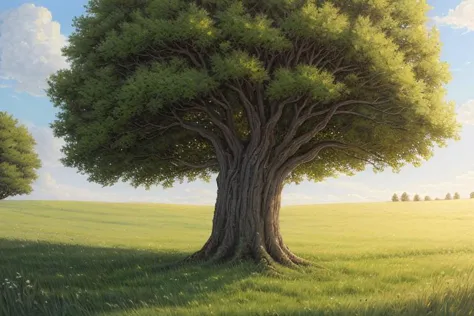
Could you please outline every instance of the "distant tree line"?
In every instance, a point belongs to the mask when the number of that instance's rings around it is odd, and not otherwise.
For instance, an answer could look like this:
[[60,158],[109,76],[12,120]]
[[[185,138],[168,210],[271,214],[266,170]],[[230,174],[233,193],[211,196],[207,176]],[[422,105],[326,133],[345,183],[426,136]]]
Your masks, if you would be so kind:
[[[395,193],[393,194],[392,198],[392,202],[407,202],[412,201],[412,200],[410,196],[407,192],[403,192],[400,197]],[[455,191],[454,195],[451,195],[451,193],[447,193],[444,199],[445,200],[459,200],[461,197],[459,193]],[[425,201],[432,201],[432,199],[430,196],[426,196],[422,199],[420,195],[416,194],[415,194],[413,198],[413,202],[418,202],[424,200]],[[470,192],[470,199],[474,199],[474,192]],[[443,199],[437,198],[434,200],[441,200]]]

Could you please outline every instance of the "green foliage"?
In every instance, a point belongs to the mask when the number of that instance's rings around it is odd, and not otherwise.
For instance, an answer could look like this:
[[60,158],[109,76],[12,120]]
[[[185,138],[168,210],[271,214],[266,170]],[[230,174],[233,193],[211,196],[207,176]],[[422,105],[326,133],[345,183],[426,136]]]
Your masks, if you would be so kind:
[[424,201],[432,201],[432,198],[429,196],[425,196]]
[[416,194],[413,199],[413,201],[417,202],[421,201],[421,197],[417,194]]
[[461,198],[459,193],[457,192],[456,192],[453,197],[453,199],[458,200]]
[[279,100],[296,95],[300,95],[309,94],[313,100],[317,101],[326,102],[337,100],[343,93],[344,89],[344,85],[340,83],[336,83],[333,75],[329,73],[307,65],[299,65],[296,69],[292,70],[283,68],[276,71],[274,79],[269,85],[267,92],[270,100]]
[[445,197],[445,200],[452,200],[452,195],[449,193],[447,193]]
[[38,155],[34,152],[35,141],[25,126],[19,125],[18,121],[5,112],[0,112],[0,200],[18,195],[29,194],[32,190],[31,185],[33,181],[37,179],[37,170],[41,165]]
[[230,55],[224,56],[218,55],[213,58],[213,68],[215,73],[214,77],[219,80],[242,79],[248,78],[256,82],[262,82],[269,77],[262,63],[256,57],[251,57],[247,52],[237,51]]
[[392,202],[399,202],[400,200],[397,194],[395,193],[392,197]]
[[283,50],[287,50],[291,48],[292,44],[281,29],[272,27],[272,20],[262,14],[252,17],[242,2],[238,1],[229,2],[229,6],[224,9],[215,16],[220,20],[220,27],[222,31],[222,37],[226,38],[234,44],[241,46],[246,49],[251,49],[256,46],[271,51],[277,52]]
[[404,202],[410,201],[410,197],[405,191],[401,196],[401,201]]
[[[159,184],[170,187],[176,180],[209,179],[211,174],[226,170],[231,160],[239,161],[251,140],[274,142],[266,151],[267,157],[284,157],[277,153],[278,144],[288,136],[296,148],[287,148],[285,164],[308,154],[304,164],[289,167],[288,181],[299,182],[305,179],[318,181],[341,173],[351,175],[365,169],[368,162],[377,172],[388,167],[396,171],[406,164],[418,165],[431,157],[435,146],[445,146],[447,140],[459,138],[453,103],[446,101],[446,85],[450,78],[447,65],[440,61],[439,35],[435,29],[426,30],[428,6],[426,1],[347,0],[271,0],[267,1],[209,0],[202,1],[166,0],[91,0],[84,15],[75,19],[75,29],[64,52],[71,65],[70,69],[60,71],[50,78],[48,94],[58,109],[58,117],[52,126],[56,135],[66,140],[63,163],[88,175],[90,180],[107,186],[122,180],[147,187]],[[313,158],[311,151],[324,141],[346,145],[322,150]],[[261,135],[262,126],[269,126],[276,119],[270,134]]]
[[470,194],[470,198],[473,199],[474,199],[474,192],[471,192]]
[[472,274],[474,247],[473,201],[468,200],[453,204],[449,202],[427,203],[397,203],[345,204],[287,207],[282,211],[283,231],[290,248],[327,269],[316,266],[294,270],[277,267],[278,276],[250,264],[191,265],[186,263],[166,270],[166,265],[179,262],[205,241],[212,217],[212,207],[146,204],[87,203],[59,201],[4,201],[0,206],[0,316],[28,316],[32,315],[51,316],[134,315],[138,316],[165,315],[286,315],[290,316],[337,315],[468,315],[474,311],[474,292]]
[[334,41],[336,42],[345,36],[350,36],[349,30],[350,26],[349,18],[345,14],[341,14],[340,10],[328,1],[325,1],[323,5],[319,7],[316,2],[310,1],[304,1],[304,5],[297,10],[292,11],[282,24],[282,28],[287,32],[289,36],[302,38],[317,42],[324,41],[328,43]]
[[[167,64],[154,63],[148,67],[142,67],[138,69],[133,76],[129,78],[118,93],[118,106],[114,111],[115,116],[127,120],[129,117],[146,109],[155,114],[164,104],[178,102],[186,102],[193,99],[197,95],[204,94],[212,89],[215,85],[214,80],[208,76],[205,72],[190,68],[181,61],[177,60],[173,60]],[[149,99],[154,99],[151,104]]]

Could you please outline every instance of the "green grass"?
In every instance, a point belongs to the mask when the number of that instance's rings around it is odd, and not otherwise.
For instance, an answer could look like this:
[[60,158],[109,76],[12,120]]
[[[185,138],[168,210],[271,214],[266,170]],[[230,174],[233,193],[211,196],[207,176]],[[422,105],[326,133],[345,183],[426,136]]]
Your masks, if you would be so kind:
[[474,200],[443,202],[354,204],[289,207],[283,209],[281,223],[285,240],[294,252],[327,268],[308,267],[298,271],[281,268],[278,275],[249,264],[212,266],[206,265],[185,265],[167,269],[168,264],[178,261],[199,248],[205,241],[210,231],[212,208],[168,205],[61,202],[22,202],[4,201],[0,203],[0,315],[300,315],[474,315]]

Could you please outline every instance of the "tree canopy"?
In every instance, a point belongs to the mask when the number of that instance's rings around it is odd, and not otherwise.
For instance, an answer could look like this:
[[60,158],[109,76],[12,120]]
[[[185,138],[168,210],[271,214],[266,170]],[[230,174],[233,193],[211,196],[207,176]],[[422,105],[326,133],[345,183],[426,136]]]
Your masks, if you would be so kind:
[[37,171],[41,166],[38,156],[34,150],[35,141],[25,126],[19,125],[18,121],[5,112],[0,112],[0,200],[18,195],[29,194],[32,190],[31,185],[33,181],[37,179]]
[[391,202],[399,202],[400,200],[397,194],[395,193],[394,193],[391,200],[393,201]]
[[421,197],[417,194],[416,194],[413,199],[413,201],[417,202],[421,201]]
[[362,170],[368,162],[378,169],[388,166],[398,169],[405,163],[418,164],[431,156],[433,147],[458,136],[453,104],[445,101],[445,84],[450,78],[447,65],[439,60],[440,45],[436,29],[427,31],[425,25],[428,7],[425,1],[363,1],[292,1],[288,0],[254,1],[208,0],[204,1],[164,0],[91,0],[85,15],[74,20],[75,32],[69,37],[69,45],[64,51],[71,64],[70,69],[60,71],[51,78],[49,94],[60,111],[54,126],[55,134],[66,139],[64,163],[89,175],[91,180],[108,186],[121,179],[137,185],[171,185],[175,179],[209,178],[210,174],[229,166],[230,157],[241,153],[253,138],[267,130],[279,145],[272,148],[274,154],[282,157],[292,171],[288,178],[296,182],[305,177],[316,181],[341,172],[348,173]]

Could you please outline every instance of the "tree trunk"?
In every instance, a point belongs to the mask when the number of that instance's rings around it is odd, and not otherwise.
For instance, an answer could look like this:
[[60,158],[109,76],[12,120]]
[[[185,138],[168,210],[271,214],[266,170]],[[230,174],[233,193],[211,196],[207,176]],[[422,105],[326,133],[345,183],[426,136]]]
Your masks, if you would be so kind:
[[235,161],[232,169],[220,173],[217,179],[218,191],[211,236],[200,251],[191,256],[192,259],[220,262],[230,260],[253,260],[259,262],[263,261],[269,264],[274,262],[286,265],[305,264],[306,261],[294,255],[284,243],[280,233],[279,220],[279,213],[281,205],[281,195],[283,187],[284,175],[276,176],[277,172],[272,172],[263,159],[257,159],[253,158],[242,161]]

